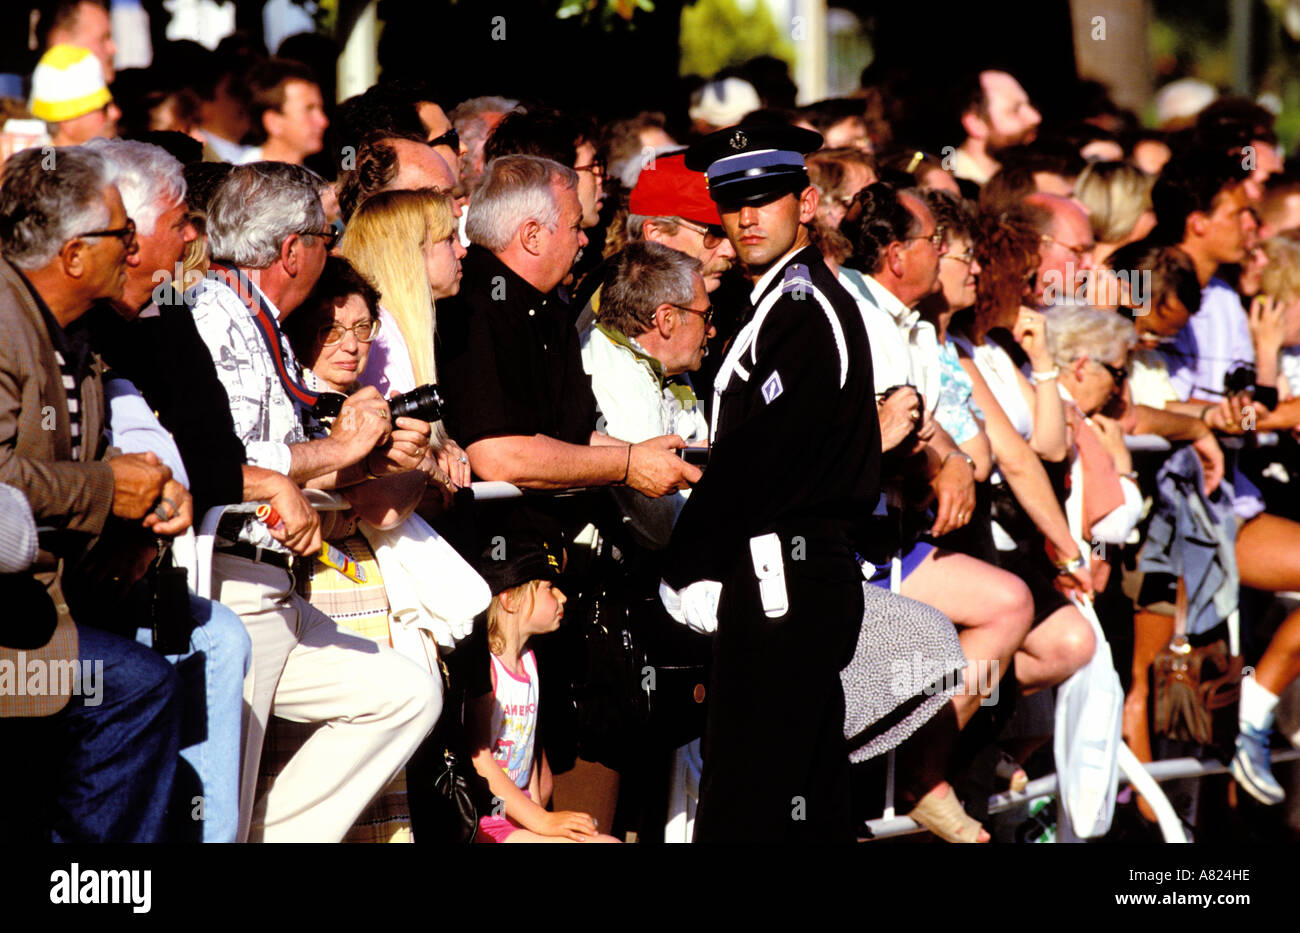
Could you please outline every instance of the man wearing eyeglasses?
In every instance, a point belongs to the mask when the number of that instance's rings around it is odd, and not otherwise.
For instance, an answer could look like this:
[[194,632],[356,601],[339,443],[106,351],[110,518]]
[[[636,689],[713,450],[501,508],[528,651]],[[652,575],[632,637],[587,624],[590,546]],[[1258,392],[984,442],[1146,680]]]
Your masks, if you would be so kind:
[[[933,326],[914,309],[918,302],[940,290],[939,262],[946,253],[945,234],[926,205],[911,192],[898,192],[879,182],[859,192],[841,227],[854,241],[855,259],[861,270],[841,268],[840,280],[857,301],[869,334],[877,398],[898,386],[906,386],[909,394],[920,393],[909,416],[922,427],[921,434],[939,467],[932,484],[938,500],[931,533],[938,538],[968,524],[975,507],[975,463],[932,418],[939,402],[941,371],[937,338]],[[895,495],[890,505],[897,505],[901,498]]]
[[[582,366],[589,376],[605,433],[634,443],[670,434],[680,435],[688,446],[708,446],[708,424],[689,380],[679,377],[699,369],[714,331],[711,321],[713,315],[699,261],[669,247],[637,240],[609,259],[601,289],[603,298],[597,320],[581,334]],[[656,550],[666,546],[673,522],[689,496],[685,489],[654,500],[616,490],[617,497],[641,543]]]
[[1027,197],[1024,203],[1031,208],[1030,216],[1039,220],[1039,263],[1035,279],[1035,299],[1040,308],[1088,303],[1085,291],[1092,278],[1096,245],[1086,210],[1072,198],[1037,192]]
[[[643,169],[630,195],[627,222],[627,240],[655,242],[679,251],[699,261],[706,289],[712,296],[720,288],[724,274],[735,265],[736,252],[722,227],[716,206],[710,198],[703,173],[685,168],[684,151],[657,157]],[[584,332],[597,319],[605,270],[598,268],[583,283],[576,300],[585,306],[576,323],[579,333]]]
[[589,122],[553,111],[535,109],[510,113],[498,125],[485,144],[485,163],[501,155],[522,154],[547,158],[573,168],[578,175],[577,193],[582,209],[582,227],[589,230],[597,225],[604,195],[605,164],[597,152]]
[[[179,726],[176,675],[161,657],[125,637],[73,621],[66,606],[84,593],[74,582],[93,543],[109,529],[131,527],[175,534],[177,516],[160,501],[172,473],[153,454],[119,454],[104,443],[104,394],[98,363],[88,345],[69,329],[96,301],[121,296],[128,256],[136,249],[134,232],[105,160],[83,148],[53,149],[56,171],[48,171],[47,152],[28,148],[4,163],[0,203],[0,399],[0,480],[23,491],[37,523],[56,530],[43,536],[32,576],[50,595],[37,592],[45,606],[11,607],[0,629],[0,663],[7,667],[83,662],[101,664],[98,702],[83,689],[77,697],[57,688],[25,694],[0,686],[0,742],[24,751],[5,764],[5,781],[30,777],[33,783],[18,800],[34,812],[0,814],[0,837],[7,837],[13,821],[40,821],[52,813],[54,824],[39,826],[45,837],[80,842],[159,841],[175,770]],[[116,573],[105,585],[120,583]]]
[[[212,570],[212,594],[241,616],[253,643],[253,666],[245,687],[244,749],[238,838],[256,841],[339,841],[376,793],[402,768],[435,723],[441,709],[441,684],[393,652],[341,629],[295,592],[294,557],[320,551],[320,521],[286,516],[280,529],[239,508],[225,513],[217,525]],[[428,444],[428,432],[392,431],[389,406],[371,386],[350,395],[326,437],[310,411],[314,399],[279,325],[303,303],[322,274],[331,237],[319,198],[319,178],[300,166],[266,162],[234,168],[213,196],[207,212],[214,271],[193,289],[193,317],[227,393],[234,424],[250,464],[283,474],[304,487],[341,490],[364,519],[367,515],[362,500],[368,480],[418,468]],[[293,757],[254,811],[254,795],[265,726],[272,708],[297,721],[330,723]]]

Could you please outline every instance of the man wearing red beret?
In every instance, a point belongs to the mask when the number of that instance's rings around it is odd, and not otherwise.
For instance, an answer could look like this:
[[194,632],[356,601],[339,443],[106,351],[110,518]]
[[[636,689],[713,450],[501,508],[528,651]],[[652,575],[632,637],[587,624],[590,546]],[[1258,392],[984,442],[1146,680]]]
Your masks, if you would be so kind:
[[735,263],[736,251],[726,235],[716,205],[709,196],[704,173],[686,169],[684,152],[658,157],[643,169],[629,199],[628,240],[642,239],[663,244],[700,260],[707,291],[712,292],[718,288],[724,274]]
[[[661,155],[646,165],[630,195],[627,234],[629,241],[645,240],[665,245],[700,261],[707,291],[711,293],[718,289],[724,275],[735,263],[736,251],[723,230],[716,206],[709,196],[704,173],[685,168],[684,150],[670,155]],[[575,324],[579,332],[585,332],[595,321],[600,305],[600,289],[596,288]],[[596,270],[590,276],[592,281],[601,282],[604,270]]]

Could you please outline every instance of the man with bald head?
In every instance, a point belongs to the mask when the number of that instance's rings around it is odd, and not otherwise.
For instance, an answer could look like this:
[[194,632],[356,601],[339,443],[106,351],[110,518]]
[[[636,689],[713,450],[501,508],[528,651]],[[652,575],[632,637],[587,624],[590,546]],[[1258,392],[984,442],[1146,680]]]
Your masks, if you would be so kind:
[[[384,190],[412,190],[431,186],[450,193],[457,183],[456,175],[443,157],[425,141],[415,138],[387,135],[375,135],[362,140],[358,148],[353,166],[345,166],[339,185],[339,204],[344,221],[349,220],[359,204],[369,196]],[[460,204],[455,202],[454,214],[459,217],[462,211]]]
[[1028,144],[1034,140],[1042,116],[1032,105],[1026,92],[1013,76],[1003,71],[986,70],[979,72],[977,80],[959,91],[966,96],[960,103],[960,124],[966,135],[965,141],[952,154],[952,169],[956,176],[983,185],[999,168],[998,153],[1013,146]]
[[1087,212],[1077,201],[1067,197],[1039,192],[1027,197],[1024,203],[1033,209],[1031,215],[1037,222],[1040,260],[1036,276],[1035,297],[1038,304],[1043,307],[1071,303],[1081,286],[1086,286],[1092,269],[1095,244]]

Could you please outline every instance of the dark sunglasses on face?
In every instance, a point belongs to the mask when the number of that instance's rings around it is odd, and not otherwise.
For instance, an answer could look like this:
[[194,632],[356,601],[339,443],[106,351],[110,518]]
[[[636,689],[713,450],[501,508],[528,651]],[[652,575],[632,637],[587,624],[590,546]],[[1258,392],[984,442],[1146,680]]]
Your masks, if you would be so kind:
[[428,142],[429,147],[447,146],[455,152],[459,152],[460,140],[458,131],[454,127],[449,129],[444,133]]
[[1113,380],[1117,389],[1121,388],[1127,380],[1129,376],[1129,369],[1126,367],[1116,367],[1101,361],[1097,361],[1109,374]]

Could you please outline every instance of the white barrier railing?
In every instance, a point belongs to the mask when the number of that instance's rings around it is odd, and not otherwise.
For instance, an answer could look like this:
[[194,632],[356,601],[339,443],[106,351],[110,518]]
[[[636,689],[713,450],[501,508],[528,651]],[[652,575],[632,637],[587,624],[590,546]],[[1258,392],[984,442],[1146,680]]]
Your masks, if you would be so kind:
[[[1227,773],[1228,768],[1217,760],[1202,761],[1194,758],[1184,757],[1147,763],[1143,765],[1145,772],[1155,781],[1161,783],[1179,779],[1198,778]],[[1051,774],[1030,781],[1023,791],[997,794],[989,798],[988,813],[993,814],[1012,810],[1035,798],[1057,794],[1057,775]],[[867,821],[866,825],[873,840],[900,836],[927,831],[905,815]],[[1300,749],[1274,750],[1271,757],[1274,764],[1300,760]],[[1121,771],[1120,786],[1130,783]]]

